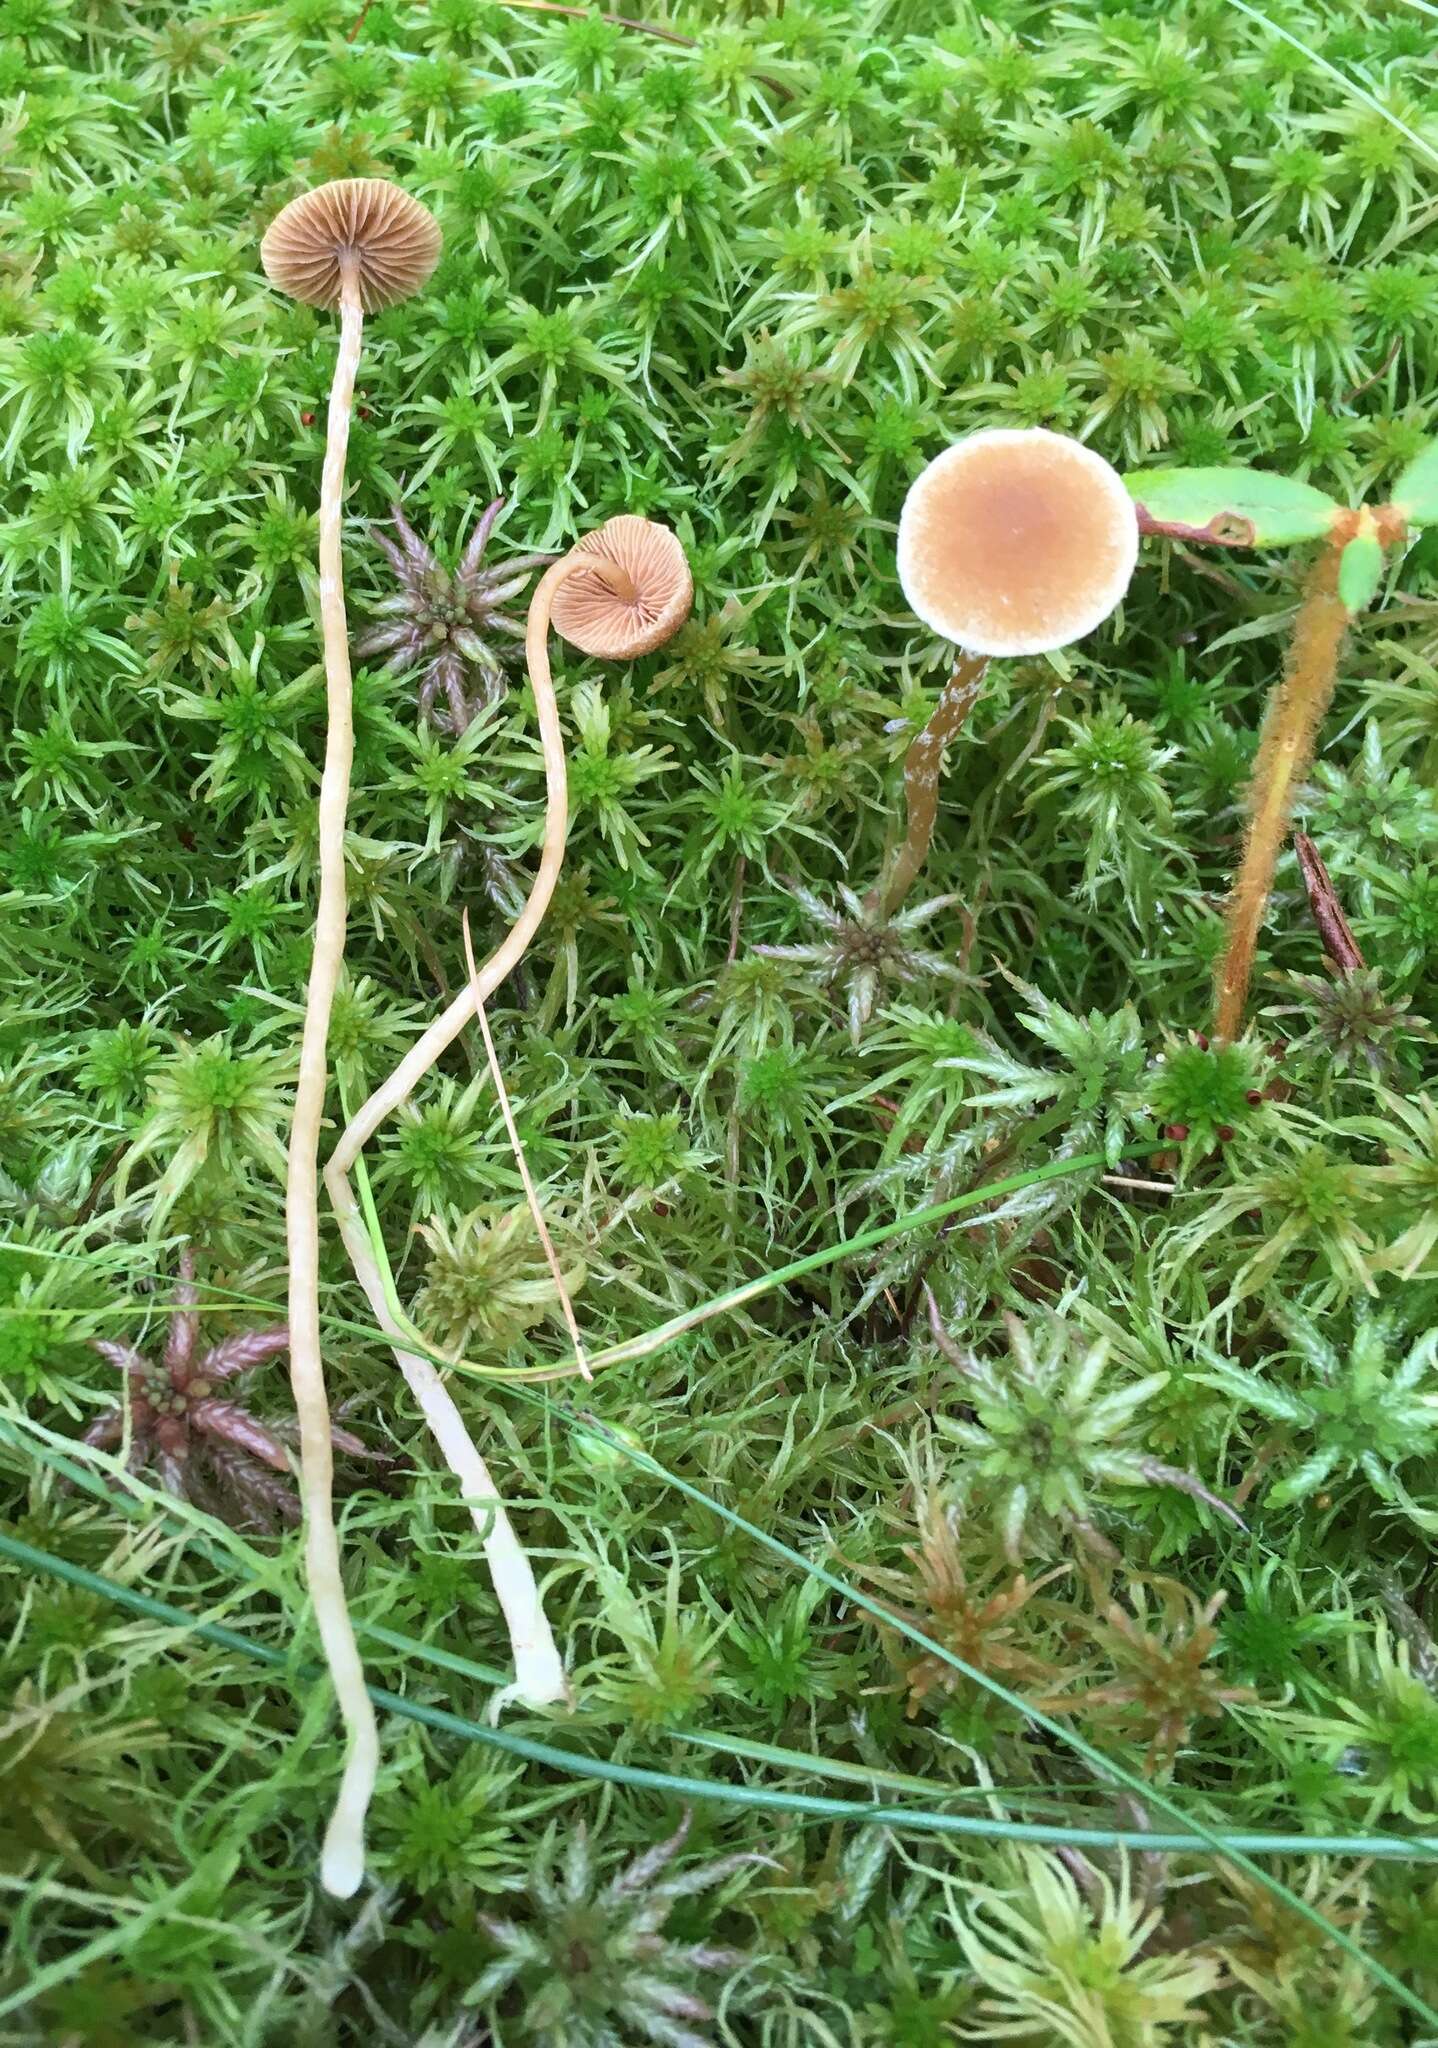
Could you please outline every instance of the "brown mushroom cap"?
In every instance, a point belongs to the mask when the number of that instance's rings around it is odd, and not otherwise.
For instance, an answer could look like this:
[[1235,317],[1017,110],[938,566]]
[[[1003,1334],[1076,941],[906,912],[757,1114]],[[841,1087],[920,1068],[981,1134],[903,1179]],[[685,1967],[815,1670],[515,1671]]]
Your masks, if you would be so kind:
[[261,261],[268,278],[281,290],[304,303],[332,307],[340,301],[343,260],[352,255],[357,264],[361,304],[369,313],[404,299],[425,283],[435,268],[441,248],[440,229],[426,208],[399,187],[383,179],[348,179],[329,182],[289,202],[273,220],[261,243]]
[[689,615],[693,597],[692,577],[680,542],[668,528],[634,515],[618,515],[575,543],[574,556],[596,558],[595,568],[580,568],[566,577],[553,594],[552,624],[561,637],[583,652],[607,660],[629,660],[653,651],[673,636]]
[[1094,630],[1123,598],[1138,558],[1137,508],[1116,471],[1084,444],[1046,430],[996,429],[979,431],[945,450],[921,472],[907,494],[899,522],[898,574],[910,607],[933,630],[974,653],[998,656],[1032,655],[1064,646]]

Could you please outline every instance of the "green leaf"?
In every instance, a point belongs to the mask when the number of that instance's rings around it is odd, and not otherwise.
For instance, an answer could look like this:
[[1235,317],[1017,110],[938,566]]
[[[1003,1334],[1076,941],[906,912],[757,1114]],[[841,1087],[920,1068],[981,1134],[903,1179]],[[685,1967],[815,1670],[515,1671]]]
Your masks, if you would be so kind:
[[1356,614],[1366,609],[1376,593],[1381,579],[1383,563],[1383,550],[1377,538],[1373,534],[1361,533],[1347,543],[1340,559],[1338,578],[1338,596],[1349,612]]
[[1393,489],[1391,500],[1409,525],[1420,526],[1438,522],[1438,439],[1426,445],[1400,475]]
[[1149,527],[1178,537],[1233,546],[1268,547],[1315,539],[1327,534],[1340,507],[1325,494],[1306,484],[1279,475],[1237,467],[1219,467],[1136,472],[1125,476],[1124,483],[1140,509],[1141,518]]

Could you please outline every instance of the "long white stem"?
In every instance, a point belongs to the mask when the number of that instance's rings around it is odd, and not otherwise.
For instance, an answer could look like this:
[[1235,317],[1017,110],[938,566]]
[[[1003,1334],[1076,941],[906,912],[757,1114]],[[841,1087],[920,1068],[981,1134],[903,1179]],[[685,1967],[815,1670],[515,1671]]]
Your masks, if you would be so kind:
[[403,1347],[403,1331],[393,1318],[378,1265],[348,1179],[327,1172],[327,1182],[344,1242],[377,1323],[390,1340],[394,1356],[436,1444],[459,1483],[479,1535],[510,1638],[515,1668],[515,1681],[492,1699],[489,1712],[494,1719],[511,1698],[536,1709],[568,1698],[569,1690],[561,1659],[528,1558],[519,1541],[485,1463],[446,1384],[430,1360]]
[[326,1834],[320,1871],[325,1888],[338,1898],[352,1896],[363,1879],[364,1823],[378,1764],[378,1733],[345,1596],[332,1503],[332,1442],[320,1344],[318,1277],[318,1153],[327,1077],[326,1046],[331,1010],[343,958],[346,912],[344,833],[353,749],[351,682],[342,576],[341,533],[346,456],[363,324],[357,274],[352,264],[342,276],[340,345],[331,388],[321,494],[319,537],[320,598],[327,695],[327,734],[319,804],[320,892],[288,1156],[286,1200],[291,1378],[299,1426],[308,1587],[346,1733],[347,1748],[340,1791]]
[[567,557],[549,567],[536,589],[528,614],[526,653],[539,723],[546,778],[546,811],[540,862],[529,897],[507,937],[348,1125],[325,1168],[325,1181],[353,1267],[435,1441],[461,1486],[480,1533],[513,1648],[516,1682],[493,1703],[496,1711],[510,1693],[530,1706],[545,1706],[568,1696],[563,1668],[529,1562],[500,1503],[486,1467],[440,1374],[428,1360],[403,1347],[348,1175],[367,1138],[407,1096],[522,956],[544,916],[562,867],[567,829],[567,775],[561,727],[547,651],[550,608],[555,590],[567,575],[594,559]]

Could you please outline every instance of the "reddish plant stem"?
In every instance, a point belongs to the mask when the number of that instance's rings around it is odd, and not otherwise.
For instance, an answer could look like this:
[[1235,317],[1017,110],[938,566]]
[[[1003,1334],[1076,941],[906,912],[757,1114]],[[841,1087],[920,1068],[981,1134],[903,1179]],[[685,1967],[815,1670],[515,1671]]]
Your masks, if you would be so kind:
[[729,945],[725,965],[732,965],[739,951],[746,870],[747,863],[744,855],[740,854],[737,860],[731,900]]
[[1311,571],[1295,624],[1283,678],[1270,698],[1248,794],[1249,819],[1242,859],[1227,910],[1228,941],[1217,972],[1214,1037],[1232,1040],[1241,1030],[1259,934],[1281,846],[1287,834],[1294,792],[1312,761],[1316,731],[1331,700],[1336,681],[1338,657],[1351,618],[1337,591],[1341,544],[1337,537],[1326,547]]
[[1351,387],[1345,397],[1344,403],[1349,404],[1381,380],[1397,359],[1402,345],[1402,332],[1394,334],[1391,344],[1384,358],[1377,369],[1368,377]]
[[911,744],[903,766],[907,816],[906,835],[885,881],[879,887],[885,913],[891,916],[900,906],[926,862],[933,836],[945,745],[957,736],[980,693],[988,664],[988,657],[961,653],[953,674],[945,686],[926,725]]

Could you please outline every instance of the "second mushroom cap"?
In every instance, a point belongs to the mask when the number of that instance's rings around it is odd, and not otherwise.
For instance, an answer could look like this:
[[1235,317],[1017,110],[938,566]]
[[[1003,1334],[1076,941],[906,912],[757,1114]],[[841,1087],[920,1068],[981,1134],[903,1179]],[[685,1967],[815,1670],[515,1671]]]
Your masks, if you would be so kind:
[[579,539],[573,552],[576,558],[593,558],[593,566],[577,567],[554,592],[551,623],[560,636],[583,652],[607,660],[629,660],[651,652],[669,640],[689,616],[693,598],[692,578],[680,541],[667,527],[628,513],[611,518],[600,529]]
[[975,433],[942,452],[918,475],[905,500],[899,525],[898,571],[909,606],[933,630],[974,653],[995,656],[1031,655],[1061,647],[1090,633],[1119,603],[1131,579],[1138,552],[1137,510],[1119,475],[1101,457],[1077,441],[1045,430],[991,429]]

